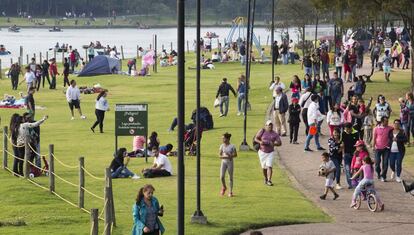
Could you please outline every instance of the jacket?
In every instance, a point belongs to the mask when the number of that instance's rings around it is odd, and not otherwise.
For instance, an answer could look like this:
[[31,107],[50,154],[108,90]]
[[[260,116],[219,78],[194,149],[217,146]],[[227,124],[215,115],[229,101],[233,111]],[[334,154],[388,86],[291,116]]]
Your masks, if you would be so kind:
[[216,96],[217,99],[220,94],[221,97],[225,96],[229,96],[229,91],[231,91],[235,97],[236,95],[236,93],[232,86],[226,82],[222,82],[218,89]]
[[[147,207],[143,199],[138,203],[134,204],[133,209],[133,215],[134,223],[132,231],[132,235],[142,235],[144,227],[145,227],[147,211]],[[158,200],[153,196],[151,200],[151,204],[155,209],[157,215],[160,209],[160,208]],[[162,235],[166,231],[158,217],[156,219],[159,229]]]
[[[402,156],[406,155],[405,154],[405,144],[407,141],[407,137],[403,130],[400,130],[396,137],[397,140],[396,140],[398,147],[398,149]],[[389,134],[389,146],[391,146],[393,141],[393,131],[390,131]]]
[[299,104],[295,105],[291,104],[290,106],[289,104],[289,115],[288,122],[292,124],[295,124],[300,123],[300,116],[301,108]]
[[312,125],[316,124],[320,121],[323,120],[323,116],[319,110],[319,104],[312,101],[308,108],[307,114],[308,124],[308,125]]
[[[281,100],[280,98],[278,109],[280,114],[286,113],[288,111],[289,105],[287,95],[284,93],[280,94],[282,95]],[[275,100],[276,102],[276,99]]]

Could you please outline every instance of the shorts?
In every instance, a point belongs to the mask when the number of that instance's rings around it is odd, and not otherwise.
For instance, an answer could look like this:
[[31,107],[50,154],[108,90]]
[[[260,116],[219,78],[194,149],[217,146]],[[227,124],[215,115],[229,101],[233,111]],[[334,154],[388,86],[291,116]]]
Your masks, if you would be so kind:
[[348,64],[344,64],[344,73],[348,73],[347,72],[351,73],[351,69],[349,65]]
[[385,66],[384,64],[383,69],[384,73],[390,73],[391,71],[391,67],[389,66]]
[[258,153],[259,158],[262,169],[272,168],[271,167],[273,166],[274,156],[274,152],[268,153],[262,152],[264,151],[259,150]]
[[79,109],[80,107],[80,101],[78,100],[73,100],[70,102],[68,102],[70,110],[73,110],[73,108]]
[[325,183],[325,187],[334,187],[334,179],[332,178],[326,178]]

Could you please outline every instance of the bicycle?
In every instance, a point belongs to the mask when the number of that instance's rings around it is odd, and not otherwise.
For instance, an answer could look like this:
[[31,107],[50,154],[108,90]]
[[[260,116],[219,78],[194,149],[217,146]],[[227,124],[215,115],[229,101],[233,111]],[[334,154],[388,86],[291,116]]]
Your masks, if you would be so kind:
[[361,207],[362,203],[362,201],[365,201],[366,199],[368,208],[371,212],[376,212],[378,209],[383,210],[383,207],[379,207],[379,203],[377,198],[376,196],[376,192],[374,188],[373,184],[368,184],[364,186],[361,192],[357,197],[355,206],[353,207],[356,211],[357,210]]

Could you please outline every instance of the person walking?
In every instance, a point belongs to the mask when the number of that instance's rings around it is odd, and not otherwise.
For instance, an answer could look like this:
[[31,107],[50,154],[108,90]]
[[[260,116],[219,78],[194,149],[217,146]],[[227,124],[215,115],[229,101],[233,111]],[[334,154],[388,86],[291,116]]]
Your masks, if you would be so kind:
[[328,141],[329,151],[329,156],[335,166],[335,171],[336,189],[342,189],[342,187],[340,183],[341,171],[341,166],[343,158],[342,154],[343,150],[343,142],[341,138],[341,131],[339,128],[335,128],[331,137]]
[[50,65],[47,60],[44,60],[41,66],[42,70],[42,88],[44,88],[45,82],[46,78],[50,87],[51,81],[50,83],[49,70]]
[[383,68],[385,79],[388,83],[390,80],[391,66],[391,62],[392,60],[389,51],[385,51],[385,54],[383,58],[382,59]]
[[66,98],[68,102],[70,110],[71,110],[71,116],[72,114],[71,120],[74,120],[74,113],[73,108],[78,109],[80,116],[81,119],[86,119],[86,116],[83,115],[81,110],[80,103],[80,91],[78,87],[76,86],[76,82],[75,80],[71,80],[70,85],[67,90],[66,93]]
[[94,129],[99,123],[100,133],[103,133],[103,123],[106,111],[109,111],[109,107],[108,103],[106,99],[107,95],[107,91],[106,90],[102,90],[97,97],[95,107],[95,112],[97,119],[95,123],[93,124],[91,128],[90,128],[92,132],[95,132]]
[[95,50],[93,45],[89,45],[91,46],[89,47],[87,52],[89,61],[90,63],[91,59],[92,61],[95,55]]
[[36,78],[35,77],[34,73],[31,70],[29,66],[25,66],[27,67],[25,68],[26,72],[24,76],[25,79],[20,82],[19,85],[24,82],[26,82],[26,84],[27,90],[28,92],[31,87],[34,87],[34,83]]
[[336,167],[332,160],[330,160],[329,155],[327,152],[323,152],[321,156],[322,158],[322,164],[320,165],[320,169],[325,169],[325,171],[323,175],[319,171],[319,176],[321,176],[325,177],[325,185],[324,194],[320,196],[321,201],[322,200],[326,200],[326,196],[330,190],[332,192],[334,196],[333,200],[336,200],[339,196],[336,192],[334,188],[334,181],[336,169]]
[[286,112],[288,111],[289,105],[287,95],[283,92],[281,87],[277,87],[276,90],[276,96],[274,97],[275,103],[274,101],[273,117],[275,121],[276,128],[276,132],[280,135],[282,136],[286,136],[287,129],[286,126]]
[[237,116],[239,116],[245,112],[246,98],[246,92],[247,88],[245,76],[243,75],[241,75],[238,80],[237,89],[237,103],[238,111]]
[[378,179],[385,183],[387,176],[387,171],[389,166],[389,162],[390,144],[390,139],[392,139],[393,129],[392,127],[388,126],[388,117],[383,116],[379,125],[374,128],[373,133],[373,149],[375,152],[375,168],[377,175]]
[[233,160],[236,156],[237,158],[237,153],[236,149],[234,145],[230,143],[231,134],[227,133],[224,133],[222,139],[223,143],[221,145],[219,149],[219,155],[221,160],[220,177],[222,185],[221,192],[220,190],[220,194],[222,197],[227,189],[227,188],[225,180],[225,175],[226,171],[228,171],[229,177],[229,187],[230,187],[228,196],[233,198],[233,179],[234,165]]
[[240,57],[241,65],[245,65],[246,61],[246,45],[245,41],[243,41],[240,46],[239,49],[239,53]]
[[63,87],[66,87],[66,83],[69,87],[70,86],[68,76],[69,78],[70,68],[70,63],[69,65],[68,60],[66,57],[64,60],[64,71],[63,69],[64,82]]
[[19,76],[21,72],[21,69],[18,63],[14,63],[9,70],[8,75],[9,75],[11,79],[12,87],[13,90],[17,90],[17,89],[19,82]]
[[315,143],[317,147],[317,150],[326,150],[320,145],[319,138],[318,123],[323,120],[323,116],[319,110],[319,96],[315,94],[314,93],[311,97],[311,101],[312,101],[309,106],[307,112],[307,120],[309,128],[315,128],[316,132],[315,130],[313,134],[312,131],[308,131],[307,137],[306,139],[304,151],[306,152],[310,152],[314,151],[309,148],[310,142],[312,138],[315,138]]
[[296,63],[295,62],[296,49],[296,45],[294,41],[293,43],[293,40],[290,40],[289,47],[289,55],[291,63],[292,64]]
[[263,128],[257,133],[255,137],[255,141],[260,145],[258,152],[260,162],[264,177],[264,183],[269,186],[273,186],[272,178],[273,170],[274,154],[274,150],[275,146],[281,146],[282,142],[279,136],[273,129],[273,124],[271,120],[268,120]]
[[381,46],[378,41],[371,47],[371,65],[372,69],[378,67],[379,55],[380,57],[381,51]]
[[395,119],[397,120],[394,120],[394,127],[392,131],[392,135],[390,140],[391,144],[390,151],[389,160],[391,171],[391,179],[395,178],[396,182],[400,183],[401,181],[402,163],[405,153],[405,144],[407,141],[407,137],[403,129],[401,129],[401,122],[399,119]]
[[355,145],[358,139],[359,135],[357,131],[352,128],[352,124],[350,123],[345,123],[344,126],[344,130],[342,134],[341,140],[343,141],[343,148],[344,167],[346,178],[348,185],[348,189],[354,188],[353,187],[351,179],[352,176],[351,171],[351,167],[353,155],[355,151]]
[[297,142],[298,138],[298,134],[300,123],[300,116],[301,108],[299,104],[298,103],[298,98],[294,97],[292,97],[292,102],[289,106],[289,120],[288,118],[290,134],[289,136],[290,138],[290,143],[296,144],[300,144]]
[[151,184],[145,184],[139,191],[136,200],[136,202],[133,206],[133,220],[134,222],[132,230],[132,235],[159,235],[164,233],[165,229],[159,218],[163,216],[164,212],[164,209],[162,205],[160,206],[157,198],[153,196],[155,189]]
[[51,59],[51,63],[49,67],[49,71],[51,78],[50,89],[56,89],[56,76],[59,75],[57,67],[56,60],[57,59],[53,58]]
[[279,87],[283,90],[282,91],[286,89],[286,87],[284,83],[280,81],[280,77],[278,76],[276,76],[274,81],[272,81],[269,87],[269,90],[273,91],[272,92],[273,98],[275,98],[277,94],[277,91],[276,91]]
[[302,119],[305,125],[305,135],[308,135],[309,128],[307,116],[308,109],[312,101],[311,98],[312,94],[311,90],[313,89],[310,87],[309,87],[305,89],[305,93],[303,94],[302,95],[299,100],[299,103],[302,109]]
[[328,52],[324,49],[323,49],[321,54],[320,57],[322,64],[322,74],[324,81],[325,79],[329,80],[329,66],[330,60]]
[[36,88],[34,87],[30,87],[27,96],[25,98],[25,103],[27,110],[27,111],[32,117],[34,120],[35,112],[35,103],[34,96],[33,96],[36,90]]
[[[216,99],[220,97],[220,117],[227,116],[229,105],[229,91],[231,91],[236,98],[236,93],[234,89],[231,85],[227,83],[227,78],[223,78],[222,82],[217,91],[216,98]],[[224,105],[224,109],[223,111],[223,107]]]
[[274,62],[274,64],[277,64],[277,61],[279,57],[279,48],[277,40],[276,42],[275,40],[272,46],[272,58]]

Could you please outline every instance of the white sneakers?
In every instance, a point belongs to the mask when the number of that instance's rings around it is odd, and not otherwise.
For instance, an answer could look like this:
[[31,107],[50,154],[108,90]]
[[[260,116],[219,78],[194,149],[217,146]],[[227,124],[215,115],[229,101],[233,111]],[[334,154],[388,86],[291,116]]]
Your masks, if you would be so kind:
[[140,176],[139,176],[135,174],[133,174],[135,175],[130,178],[134,180],[140,179]]
[[391,174],[390,178],[393,179],[394,179],[395,174],[396,173],[392,171]]
[[337,184],[336,187],[337,190],[339,190],[343,188],[340,184]]
[[74,117],[71,117],[71,120],[74,120]]
[[396,182],[401,183],[402,181],[400,177],[396,177]]
[[84,119],[86,119],[86,117],[87,116],[83,115],[79,118]]

